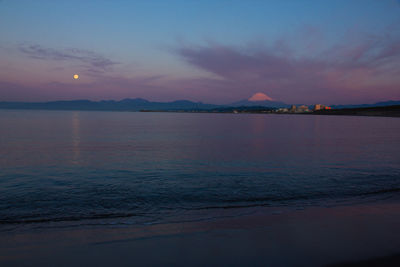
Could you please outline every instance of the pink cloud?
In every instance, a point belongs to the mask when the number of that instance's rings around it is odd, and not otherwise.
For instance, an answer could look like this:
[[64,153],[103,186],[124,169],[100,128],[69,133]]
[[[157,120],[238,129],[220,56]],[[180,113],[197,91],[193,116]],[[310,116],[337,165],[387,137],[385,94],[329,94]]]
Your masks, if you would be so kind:
[[392,38],[366,39],[361,41],[333,47],[318,54],[298,55],[277,53],[274,49],[266,47],[262,50],[241,49],[222,45],[194,46],[187,46],[179,48],[177,52],[184,61],[219,77],[218,85],[213,88],[224,87],[229,87],[232,93],[243,97],[251,95],[258,91],[266,92],[275,99],[293,103],[308,103],[323,102],[328,104],[339,103],[360,103],[368,101],[376,101],[390,99],[400,99],[400,79],[398,75],[400,68],[400,39]]

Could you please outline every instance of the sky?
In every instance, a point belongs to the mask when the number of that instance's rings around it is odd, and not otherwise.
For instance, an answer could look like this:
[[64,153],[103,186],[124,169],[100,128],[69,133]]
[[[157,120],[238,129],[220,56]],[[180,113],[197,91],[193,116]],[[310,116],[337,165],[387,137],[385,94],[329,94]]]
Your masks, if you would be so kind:
[[[257,93],[264,93],[274,100],[288,103],[357,104],[400,99],[400,1],[396,0],[264,0],[208,0],[130,1],[126,0],[66,1],[42,0],[0,0],[0,101],[23,101],[27,102],[84,99],[96,100],[134,98],[143,98],[153,101],[170,101],[184,99],[216,104],[226,104],[248,98]],[[79,79],[73,79],[73,74],[79,74]]]

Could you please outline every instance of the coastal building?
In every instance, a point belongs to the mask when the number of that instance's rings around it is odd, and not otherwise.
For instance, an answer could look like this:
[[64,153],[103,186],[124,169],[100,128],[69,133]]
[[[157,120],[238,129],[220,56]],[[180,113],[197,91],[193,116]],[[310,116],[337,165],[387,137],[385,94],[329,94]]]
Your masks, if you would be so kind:
[[314,107],[314,111],[321,110],[323,105],[319,104],[316,104]]
[[331,107],[320,104],[316,104],[314,107],[313,111],[314,109],[314,111],[327,109],[331,109]]
[[304,112],[309,112],[309,110],[308,106],[304,105],[299,106],[296,110],[296,112],[301,112],[299,113]]
[[288,113],[289,111],[289,109],[287,108],[281,108],[277,109],[277,112],[280,113]]
[[309,107],[306,105],[301,105],[299,106],[293,105],[289,108],[279,108],[274,110],[273,112],[278,113],[304,113],[321,110],[330,109],[331,109],[331,107],[323,105],[324,104],[316,104],[310,107]]

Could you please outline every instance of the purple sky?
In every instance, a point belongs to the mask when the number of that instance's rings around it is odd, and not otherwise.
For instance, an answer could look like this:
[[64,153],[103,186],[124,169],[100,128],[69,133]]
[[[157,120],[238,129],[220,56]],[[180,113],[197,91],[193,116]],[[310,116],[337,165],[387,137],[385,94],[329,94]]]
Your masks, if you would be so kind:
[[[66,99],[119,99],[140,97],[155,101],[166,101],[182,99],[212,103],[228,103],[248,98],[255,93],[262,92],[276,100],[291,103],[355,104],[400,99],[400,4],[396,1],[328,1],[305,1],[301,4],[293,1],[271,1],[267,4],[251,0],[246,5],[243,1],[197,2],[172,1],[169,6],[161,1],[152,1],[148,3],[116,1],[112,3],[105,1],[55,3],[51,1],[5,1],[0,2],[0,101],[42,101]],[[77,81],[72,78],[75,72],[81,76]],[[80,3],[79,10],[73,5]]]

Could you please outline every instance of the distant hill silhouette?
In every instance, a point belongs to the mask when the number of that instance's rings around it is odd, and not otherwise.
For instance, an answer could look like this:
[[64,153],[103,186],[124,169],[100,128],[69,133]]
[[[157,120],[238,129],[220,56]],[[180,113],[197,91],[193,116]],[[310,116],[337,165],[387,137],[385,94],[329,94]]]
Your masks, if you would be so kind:
[[[139,111],[143,110],[154,111],[194,111],[220,109],[224,109],[244,107],[249,107],[258,109],[267,108],[276,108],[289,107],[290,105],[282,102],[266,100],[260,101],[251,101],[246,99],[226,105],[220,105],[208,104],[200,102],[196,102],[185,100],[178,100],[170,102],[154,102],[139,98],[132,99],[127,98],[119,101],[111,100],[94,101],[86,100],[54,101],[46,102],[0,102],[0,109],[20,109],[55,110],[76,110],[121,111]],[[372,107],[400,105],[400,101],[387,101],[383,102],[378,102],[374,104],[348,105],[333,105],[332,109],[365,108]]]
[[280,108],[288,107],[291,106],[287,104],[282,102],[276,101],[265,100],[261,101],[251,101],[247,99],[242,100],[237,102],[235,102],[227,106],[235,107],[246,106],[251,107],[255,106],[259,107],[263,107]]
[[57,101],[45,102],[0,102],[0,109],[31,109],[54,110],[100,110],[123,111],[157,110],[173,110],[196,109],[210,109],[218,107],[218,105],[206,104],[199,102],[194,102],[186,100],[180,100],[169,102],[152,102],[145,99],[138,98],[132,99],[127,98],[119,101],[111,100],[94,101],[86,100]]

